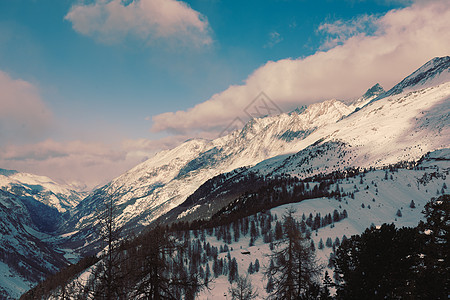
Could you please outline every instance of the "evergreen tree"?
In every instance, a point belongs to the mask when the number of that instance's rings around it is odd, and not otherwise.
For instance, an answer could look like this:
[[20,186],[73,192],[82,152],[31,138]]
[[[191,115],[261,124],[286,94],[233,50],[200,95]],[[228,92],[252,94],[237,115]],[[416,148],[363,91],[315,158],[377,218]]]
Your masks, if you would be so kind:
[[102,246],[105,250],[101,260],[98,264],[91,278],[91,282],[87,285],[88,289],[87,294],[96,298],[104,299],[123,298],[125,293],[124,288],[124,283],[123,270],[121,270],[120,262],[122,258],[122,254],[119,250],[120,229],[116,221],[117,209],[115,201],[111,196],[97,210],[97,215],[99,234],[102,242]]
[[279,240],[283,238],[283,229],[281,223],[278,221],[277,220],[275,227],[275,240]]
[[320,250],[324,249],[324,244],[322,238],[321,238],[318,245],[318,249],[320,249]]
[[230,283],[233,283],[238,277],[239,276],[238,271],[238,267],[237,262],[235,258],[234,258],[230,261],[229,266],[229,268],[228,279]]
[[450,268],[449,255],[450,223],[450,195],[443,195],[438,198],[433,198],[424,206],[424,211],[426,222],[421,221],[418,227],[425,240],[424,242],[425,246],[422,252],[424,254],[422,264],[424,266],[421,270],[421,277],[419,283],[419,288],[428,299],[446,299],[446,295],[450,295],[450,279],[449,272]]
[[254,272],[259,272],[260,267],[260,263],[258,259],[256,259],[254,263]]
[[272,280],[274,288],[271,294],[272,298],[289,300],[298,298],[308,294],[309,289],[314,285],[316,276],[320,273],[321,268],[317,266],[314,254],[305,239],[300,232],[299,227],[293,216],[294,210],[289,208],[283,218],[284,239],[279,242],[276,249],[270,256],[271,260],[271,264],[265,273],[268,278]]
[[413,299],[410,295],[414,295],[417,282],[416,272],[417,260],[420,256],[421,241],[416,229],[406,228],[396,229],[394,225],[383,224],[380,229],[374,228],[367,229],[361,236],[357,235],[349,239],[344,239],[336,252],[335,265],[335,274],[339,284],[337,288],[337,299],[400,299],[404,298]]
[[248,268],[248,274],[253,274],[254,273],[254,269],[253,264],[251,261]]

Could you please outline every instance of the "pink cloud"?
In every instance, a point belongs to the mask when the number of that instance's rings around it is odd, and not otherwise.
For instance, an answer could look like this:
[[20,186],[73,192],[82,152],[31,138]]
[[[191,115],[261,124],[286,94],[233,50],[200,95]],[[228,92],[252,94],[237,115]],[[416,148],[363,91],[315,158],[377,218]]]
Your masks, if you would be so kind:
[[50,139],[40,142],[21,145],[8,145],[0,148],[0,167],[6,168],[16,169],[20,171],[34,173],[40,175],[45,175],[59,181],[71,182],[73,181],[84,182],[90,187],[100,184],[103,184],[134,166],[141,161],[141,157],[131,156],[123,149],[99,142],[88,142],[76,140],[65,142],[58,142]]
[[172,148],[187,140],[187,136],[178,135],[162,138],[158,140],[139,139],[135,140],[129,139],[123,140],[117,144],[110,144],[102,142],[93,142],[76,140],[61,142],[50,139],[35,143],[8,145],[0,147],[0,167],[47,176],[59,182],[74,183],[83,183],[89,188],[104,184],[152,156],[159,151]]
[[202,46],[211,44],[212,40],[209,34],[210,29],[208,22],[205,17],[198,12],[189,7],[185,2],[173,0],[134,0],[127,4],[120,0],[97,0],[90,4],[74,4],[64,19],[71,21],[74,30],[84,35],[90,36],[102,42],[111,43],[120,41],[128,36],[132,36],[150,42],[155,39],[172,39],[187,45]]
[[0,136],[1,144],[24,139],[36,138],[41,136],[41,134],[47,130],[51,124],[53,119],[52,113],[40,97],[38,90],[34,85],[24,80],[11,78],[7,73],[0,71]]
[[[403,9],[393,10],[380,17],[367,16],[349,24],[343,21],[321,28],[340,34],[338,43],[332,48],[326,51],[320,51],[305,58],[270,61],[252,73],[243,85],[231,86],[223,92],[213,95],[210,99],[184,111],[169,112],[154,116],[151,130],[155,132],[168,131],[184,133],[199,131],[209,131],[224,127],[236,117],[245,118],[243,110],[262,90],[283,109],[290,109],[303,104],[308,104],[333,98],[344,99],[357,97],[374,84],[378,82],[386,88],[391,87],[424,63],[434,57],[447,55],[450,48],[450,8],[446,1],[427,1],[417,3]],[[373,32],[367,34],[360,29],[371,27]]]

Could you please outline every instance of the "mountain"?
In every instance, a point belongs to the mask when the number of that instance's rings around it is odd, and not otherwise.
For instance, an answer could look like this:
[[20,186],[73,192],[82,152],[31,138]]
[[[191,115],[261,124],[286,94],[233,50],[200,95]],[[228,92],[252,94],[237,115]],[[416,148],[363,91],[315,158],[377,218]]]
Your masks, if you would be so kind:
[[67,265],[69,261],[64,257],[64,251],[60,250],[57,245],[58,238],[53,234],[68,216],[69,212],[82,198],[84,194],[59,184],[47,177],[10,170],[0,169],[0,299],[11,297],[17,298],[33,285]]
[[248,172],[255,172],[264,176],[285,173],[304,178],[322,172],[330,172],[348,167],[377,167],[405,160],[414,160],[430,151],[448,146],[449,122],[448,118],[450,86],[449,82],[408,92],[408,90],[447,80],[449,59],[445,57],[432,59],[385,94],[381,86],[376,85],[369,89],[356,103],[360,102],[361,108],[355,112],[355,103],[347,105],[337,100],[331,100],[311,105],[304,110],[280,115],[253,119],[240,130],[212,141],[202,140],[190,140],[174,149],[162,152],[97,190],[78,205],[72,218],[66,225],[66,231],[79,231],[71,238],[78,241],[95,239],[88,230],[95,221],[93,208],[110,197],[114,199],[119,211],[118,222],[128,228],[142,228],[182,203],[204,183],[212,177],[243,167],[251,167]]
[[145,162],[137,166],[96,191],[85,199],[77,206],[71,220],[65,224],[66,232],[78,230],[71,238],[74,243],[85,245],[82,241],[95,239],[90,229],[95,221],[95,208],[102,202],[112,197],[119,212],[118,223],[132,229],[141,228],[183,202],[205,182],[212,177],[245,166],[252,166],[268,158],[295,151],[296,142],[303,139],[327,124],[334,123],[352,111],[342,102],[335,100],[330,100],[312,105],[302,111],[270,117],[256,118],[250,121],[243,129],[212,141],[196,139],[187,141],[174,149],[159,153]]
[[54,215],[58,211],[52,211],[43,204],[39,202],[31,210],[29,205],[24,202],[23,196],[19,197],[9,192],[0,189],[0,298],[4,299],[10,297],[16,298],[32,286],[69,263],[67,259],[63,256],[63,251],[56,249],[54,245],[50,242],[52,236],[41,231],[35,223],[35,218],[32,214],[39,213],[44,214],[39,217],[46,217],[53,221]]
[[[294,217],[298,220],[305,235],[310,236],[308,244],[313,245],[319,262],[325,266],[325,270],[332,276],[334,268],[330,258],[341,242],[355,234],[359,234],[369,227],[376,228],[385,223],[393,223],[399,228],[404,226],[415,227],[423,217],[423,208],[430,198],[448,193],[450,161],[450,149],[443,149],[425,155],[417,162],[407,164],[389,165],[385,169],[349,170],[316,176],[301,181],[289,176],[267,177],[260,183],[253,178],[241,178],[240,182],[229,180],[239,174],[241,170],[211,179],[222,186],[222,191],[233,189],[241,189],[241,195],[217,213],[207,222],[194,224],[190,231],[186,224],[179,225],[173,237],[184,241],[182,251],[172,249],[165,259],[170,262],[174,257],[183,262],[182,272],[198,275],[202,281],[206,278],[212,279],[208,286],[197,294],[195,299],[229,299],[231,264],[235,264],[239,275],[248,276],[261,299],[267,299],[266,287],[269,279],[264,274],[265,268],[270,265],[271,250],[282,241],[276,237],[278,222],[282,221],[287,209],[294,209]],[[95,278],[95,271],[98,266],[95,262],[87,265],[75,266],[74,271],[70,273],[65,272],[29,292],[23,299],[33,299],[40,291],[44,291],[44,299],[60,298],[62,294],[61,284],[73,294],[81,295],[93,287],[86,283]],[[151,239],[144,233],[138,240],[125,244],[123,266],[148,265],[149,256],[140,256],[138,249],[159,247],[157,239]],[[142,281],[148,288],[149,281],[141,269],[134,267],[140,270],[137,277],[133,277],[133,271],[126,273],[127,281],[120,289],[125,298],[137,298],[136,293],[142,295]],[[246,181],[260,184],[260,188],[253,192],[248,192]],[[207,196],[209,202],[200,203],[200,207],[207,206],[214,201],[214,197]],[[252,208],[261,204],[265,204],[256,211]],[[167,276],[162,270],[158,275]]]
[[385,97],[395,95],[404,92],[408,91],[421,89],[429,87],[434,86],[450,81],[450,56],[443,57],[437,57],[431,60],[410,75],[405,78],[399,83],[385,93],[380,96]]
[[[347,210],[349,217],[339,225],[327,226],[316,230],[315,242],[327,237],[340,238],[345,234],[359,233],[373,223],[395,222],[399,225],[415,226],[421,217],[420,211],[412,207],[411,200],[421,208],[431,197],[447,193],[450,145],[450,98],[449,57],[432,59],[387,92],[378,84],[369,89],[361,98],[347,104],[337,100],[329,100],[284,114],[252,119],[242,129],[211,141],[199,139],[190,140],[171,150],[163,151],[93,192],[78,204],[61,230],[68,238],[65,245],[85,254],[96,254],[101,249],[95,229],[97,221],[96,210],[101,204],[112,200],[116,209],[116,224],[123,227],[124,236],[131,231],[139,232],[156,220],[163,224],[185,221],[217,227],[212,231],[217,233],[230,226],[232,220],[242,220],[248,217],[255,221],[266,211],[281,213],[287,204],[294,205],[298,210],[307,214],[327,213],[331,210]],[[270,246],[260,240],[250,247],[247,235],[244,242],[236,242],[230,252],[239,262],[239,270],[245,270],[249,261],[242,252],[256,253],[262,261]],[[220,288],[214,288],[215,293],[204,297],[223,295],[226,282],[219,275]],[[216,243],[211,237],[208,241],[218,247],[223,244],[218,236]],[[323,259],[329,259],[329,250],[320,253]],[[253,278],[260,284],[265,280],[259,275]],[[241,247],[252,251],[239,251]]]
[[420,90],[388,97],[372,102],[359,111],[341,120],[332,126],[323,127],[300,142],[298,146],[301,151],[288,157],[278,157],[263,162],[248,171],[255,171],[267,175],[286,173],[303,178],[324,172],[326,173],[350,167],[359,167],[363,168],[378,167],[403,161],[415,161],[428,152],[449,147],[450,126],[450,82],[441,85]]
[[164,220],[170,221],[183,220],[190,221],[201,218],[209,218],[244,192],[254,192],[269,178],[278,178],[286,175],[301,179],[348,169],[379,168],[405,161],[417,161],[424,155],[437,149],[444,149],[450,147],[450,82],[438,86],[384,98],[369,104],[336,123],[324,126],[303,139],[296,142],[296,147],[301,150],[294,154],[277,156],[263,161],[252,167],[234,171],[211,179],[190,196],[187,201],[164,216]]
[[378,83],[375,84],[375,85],[370,88],[359,98],[355,100],[350,102],[348,106],[352,108],[354,110],[358,110],[365,105],[376,98],[386,92],[385,91],[384,88]]
[[63,213],[68,211],[75,207],[86,195],[85,193],[79,192],[66,185],[60,184],[45,176],[41,176],[33,174],[19,172],[14,170],[10,170],[0,169],[0,189],[7,191],[11,191],[15,194],[30,197],[50,207],[52,207]]

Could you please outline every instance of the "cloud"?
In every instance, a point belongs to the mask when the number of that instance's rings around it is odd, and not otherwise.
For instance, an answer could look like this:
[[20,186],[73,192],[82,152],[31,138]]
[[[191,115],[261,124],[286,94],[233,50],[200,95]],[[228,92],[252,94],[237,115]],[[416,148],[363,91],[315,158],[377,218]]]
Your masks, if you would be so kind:
[[[333,98],[344,99],[357,97],[374,84],[378,82],[386,88],[390,88],[421,65],[434,57],[448,55],[450,47],[450,8],[446,1],[428,1],[414,4],[407,8],[392,10],[381,16],[364,16],[353,21],[342,21],[320,26],[321,30],[339,37],[339,42],[327,51],[319,51],[312,55],[304,58],[270,61],[253,72],[246,80],[244,84],[231,86],[223,92],[213,95],[210,99],[184,111],[169,112],[157,115],[152,118],[153,124],[151,130],[155,132],[166,131],[182,133],[201,131],[211,131],[226,127],[236,117],[245,118],[244,109],[262,90],[283,109],[290,109],[303,104],[308,104]],[[371,28],[369,34],[363,31],[367,28]]]
[[4,144],[10,142],[38,138],[49,129],[53,119],[52,113],[40,97],[38,89],[32,84],[24,80],[11,78],[7,73],[0,71],[0,144]]
[[177,135],[162,138],[158,140],[139,139],[135,140],[125,139],[114,145],[103,142],[93,142],[77,140],[62,142],[49,139],[35,143],[8,145],[0,147],[0,167],[47,176],[59,182],[74,183],[85,185],[89,188],[104,184],[123,173],[162,150],[173,148],[189,138],[187,136]]
[[121,151],[114,151],[108,146],[104,144],[96,142],[86,142],[77,140],[66,142],[58,142],[51,139],[48,139],[44,141],[32,144],[20,145],[8,145],[3,148],[0,157],[5,160],[26,161],[43,161],[54,158],[58,158],[81,155],[86,155],[92,157],[97,157],[113,161],[120,160],[125,158],[125,152]]
[[271,48],[282,41],[283,41],[283,37],[278,32],[274,31],[273,31],[269,33],[269,40],[267,44],[263,46],[265,47],[263,48]]
[[65,142],[60,142],[50,139],[41,142],[18,145],[7,145],[0,148],[0,167],[5,168],[16,169],[20,171],[34,173],[40,175],[45,175],[61,182],[71,182],[75,181],[85,183],[90,187],[105,183],[129,169],[137,164],[142,160],[142,156],[136,156],[126,151],[123,148],[99,142],[89,142],[77,140]]
[[350,20],[338,20],[332,23],[324,23],[319,26],[317,30],[320,33],[327,34],[326,41],[321,45],[320,50],[327,50],[335,47],[342,44],[351,37],[363,33],[367,35],[375,32],[377,28],[378,23],[378,19],[374,16],[365,14]]
[[198,12],[189,7],[185,2],[173,0],[133,0],[126,3],[122,0],[96,0],[90,4],[77,4],[73,6],[65,17],[65,19],[71,22],[74,30],[84,35],[92,37],[97,40],[106,43],[116,43],[121,41],[130,36],[151,43],[155,40],[160,39],[165,39],[177,41],[185,45],[192,45],[199,47],[211,44],[210,30],[208,22],[206,18]]

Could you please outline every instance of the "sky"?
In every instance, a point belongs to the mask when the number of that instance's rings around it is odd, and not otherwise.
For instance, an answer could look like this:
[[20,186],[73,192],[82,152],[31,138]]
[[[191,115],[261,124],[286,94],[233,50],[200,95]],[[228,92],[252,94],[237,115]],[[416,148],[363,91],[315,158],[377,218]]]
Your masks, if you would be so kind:
[[334,98],[344,100],[357,98],[377,82],[388,89],[433,57],[450,55],[450,7],[446,1],[372,0],[254,0],[243,1],[227,0],[6,0],[0,2],[0,168],[11,169],[48,176],[57,181],[89,188],[105,183],[162,150],[171,148],[190,138],[216,138],[235,119],[248,121],[245,108],[263,91],[282,111],[290,111],[296,107]]

